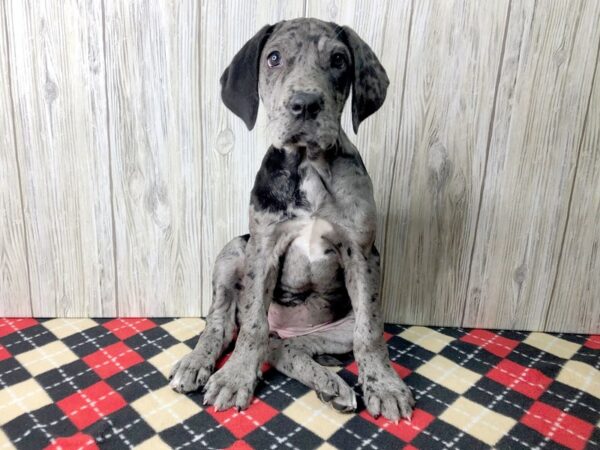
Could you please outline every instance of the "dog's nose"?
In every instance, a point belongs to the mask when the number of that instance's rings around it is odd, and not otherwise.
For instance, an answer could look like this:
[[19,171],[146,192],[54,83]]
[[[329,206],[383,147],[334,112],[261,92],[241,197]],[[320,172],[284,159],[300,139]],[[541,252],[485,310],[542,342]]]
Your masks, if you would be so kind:
[[292,115],[297,118],[312,119],[316,118],[316,117],[323,108],[323,100],[322,95],[313,93],[300,92],[295,94],[290,100],[288,108]]

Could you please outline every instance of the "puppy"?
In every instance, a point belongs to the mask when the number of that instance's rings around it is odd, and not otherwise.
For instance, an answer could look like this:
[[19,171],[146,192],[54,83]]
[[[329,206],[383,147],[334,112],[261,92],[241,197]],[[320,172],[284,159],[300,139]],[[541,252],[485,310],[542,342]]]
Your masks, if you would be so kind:
[[[255,124],[260,98],[267,112],[271,146],[267,151],[251,192],[248,235],[237,237],[227,244],[216,259],[213,276],[213,300],[206,325],[194,350],[173,367],[170,385],[178,392],[191,392],[204,385],[204,401],[219,410],[235,407],[242,409],[248,407],[264,361],[269,361],[276,369],[314,389],[321,400],[343,413],[356,410],[356,392],[341,378],[318,363],[326,355],[354,352],[366,407],[371,414],[395,421],[411,417],[414,401],[410,391],[391,366],[385,344],[379,294],[380,260],[374,244],[376,232],[376,212],[372,183],[358,151],[341,128],[340,120],[345,103],[352,91],[352,122],[355,133],[361,122],[379,109],[385,98],[389,80],[375,53],[352,29],[314,19],[303,18],[265,26],[241,48],[221,77],[222,100],[251,130]],[[216,362],[238,331],[234,352],[222,368],[213,373]]]

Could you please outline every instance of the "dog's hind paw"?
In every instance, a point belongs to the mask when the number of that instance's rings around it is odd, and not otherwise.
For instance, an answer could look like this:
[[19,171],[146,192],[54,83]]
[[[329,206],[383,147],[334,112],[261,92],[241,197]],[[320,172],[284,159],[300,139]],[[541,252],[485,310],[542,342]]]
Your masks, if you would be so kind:
[[353,390],[349,387],[349,392],[341,394],[335,396],[317,391],[316,393],[318,398],[323,402],[332,406],[333,408],[342,413],[350,413],[355,411],[357,407],[357,403],[356,396]]
[[353,389],[342,379],[338,376],[327,371],[331,376],[326,382],[325,386],[316,387],[316,393],[318,398],[323,402],[328,404],[338,411],[344,413],[349,413],[355,411],[357,407],[356,395]]
[[176,392],[185,393],[196,391],[201,386],[205,385],[213,370],[212,362],[196,351],[192,351],[175,364],[172,369],[169,376],[170,381],[169,384]]

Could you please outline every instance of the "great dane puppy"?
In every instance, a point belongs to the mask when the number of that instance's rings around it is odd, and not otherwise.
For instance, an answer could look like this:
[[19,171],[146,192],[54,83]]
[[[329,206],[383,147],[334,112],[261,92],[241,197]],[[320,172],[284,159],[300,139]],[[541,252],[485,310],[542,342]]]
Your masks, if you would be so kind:
[[[319,398],[343,413],[356,410],[356,394],[342,378],[314,360],[317,355],[341,354],[354,350],[364,402],[370,414],[398,421],[400,417],[410,418],[414,404],[413,395],[391,366],[383,336],[379,291],[380,269],[379,255],[375,247],[376,213],[371,180],[359,154],[340,126],[340,116],[351,89],[353,129],[382,106],[389,82],[385,72],[371,48],[351,29],[313,19],[298,19],[265,26],[241,48],[221,77],[222,100],[251,130],[255,124],[260,98],[267,110],[271,145],[264,158],[252,189],[249,214],[249,235],[237,237],[227,244],[216,259],[213,277],[213,303],[195,349],[173,367],[170,384],[177,392],[191,392],[204,385],[204,402],[221,411],[230,407],[241,409],[248,407],[265,359],[278,370],[316,390]],[[233,353],[223,367],[213,373],[215,363],[239,331]]]

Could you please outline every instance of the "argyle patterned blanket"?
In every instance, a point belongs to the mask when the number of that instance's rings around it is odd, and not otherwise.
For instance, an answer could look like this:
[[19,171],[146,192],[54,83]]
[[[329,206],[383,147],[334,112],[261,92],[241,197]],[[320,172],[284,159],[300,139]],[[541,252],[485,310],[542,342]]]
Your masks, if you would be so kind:
[[[600,447],[600,336],[387,325],[385,336],[394,368],[413,390],[417,404],[412,420],[396,423],[370,417],[361,405],[355,414],[340,414],[319,401],[313,391],[267,366],[248,410],[217,412],[202,405],[202,394],[180,395],[168,388],[167,377],[172,365],[192,348],[204,323],[201,319],[17,319],[0,319],[0,448],[49,449],[141,448],[154,450],[163,448],[298,449],[350,449],[381,450],[401,448],[526,448],[591,448]],[[356,363],[349,356],[342,367],[333,368],[359,392]]]

